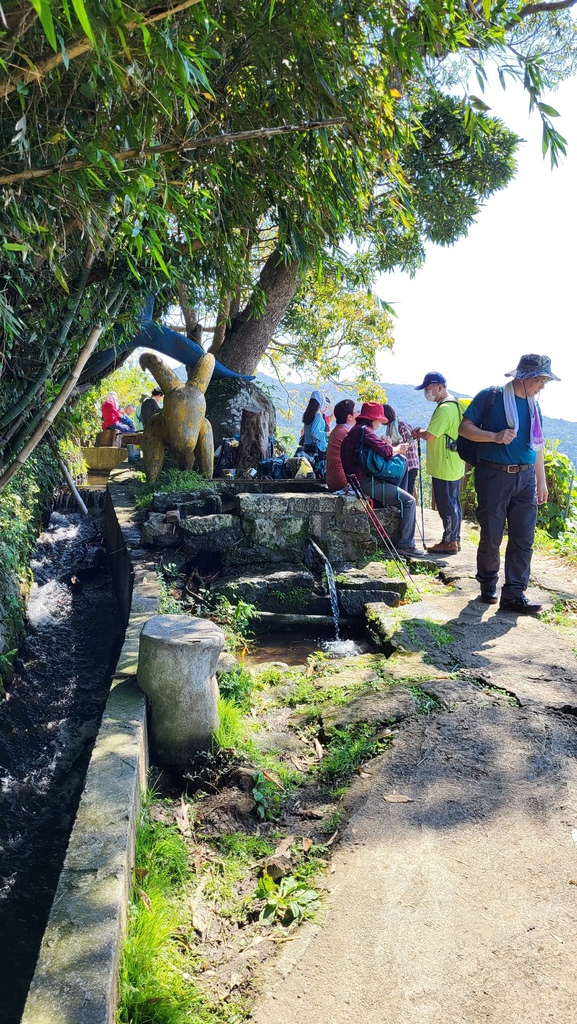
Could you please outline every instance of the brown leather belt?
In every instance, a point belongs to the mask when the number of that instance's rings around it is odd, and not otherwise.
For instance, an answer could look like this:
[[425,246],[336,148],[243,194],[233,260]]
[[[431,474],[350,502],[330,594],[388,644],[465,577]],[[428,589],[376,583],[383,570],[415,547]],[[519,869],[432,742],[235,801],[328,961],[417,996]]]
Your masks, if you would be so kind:
[[516,464],[512,465],[502,464],[485,460],[480,460],[487,466],[511,474],[515,474],[529,469],[534,468],[534,464]]

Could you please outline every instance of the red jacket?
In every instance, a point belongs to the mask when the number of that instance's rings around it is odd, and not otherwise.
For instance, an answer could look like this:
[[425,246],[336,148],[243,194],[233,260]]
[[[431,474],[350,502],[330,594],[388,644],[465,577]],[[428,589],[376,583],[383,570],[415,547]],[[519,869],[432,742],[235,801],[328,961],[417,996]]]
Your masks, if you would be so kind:
[[389,443],[378,437],[370,425],[358,421],[343,440],[340,453],[343,467],[345,474],[354,474],[359,478],[367,473],[357,461],[355,454],[361,440],[361,431],[364,426],[364,438],[366,447],[388,459],[393,458],[393,449]]
[[113,427],[118,423],[123,415],[122,409],[116,407],[112,402],[109,401],[102,404],[102,408],[103,430],[111,429]]
[[326,454],[326,480],[329,490],[334,492],[343,489],[347,488],[347,481],[341,459],[341,448],[343,441],[350,431],[350,428],[345,424],[337,424],[333,429],[329,436]]

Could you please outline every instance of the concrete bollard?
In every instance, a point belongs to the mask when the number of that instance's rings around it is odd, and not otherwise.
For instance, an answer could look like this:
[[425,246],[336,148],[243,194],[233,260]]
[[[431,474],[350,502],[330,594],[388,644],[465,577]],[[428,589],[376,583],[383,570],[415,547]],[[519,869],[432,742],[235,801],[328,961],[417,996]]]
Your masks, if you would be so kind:
[[162,764],[186,765],[197,751],[209,747],[212,734],[219,726],[217,705],[218,689],[215,673],[219,655],[224,645],[225,637],[223,630],[209,620],[181,615],[159,615],[149,619],[143,627],[140,637],[137,683],[151,701],[151,752],[155,761]]

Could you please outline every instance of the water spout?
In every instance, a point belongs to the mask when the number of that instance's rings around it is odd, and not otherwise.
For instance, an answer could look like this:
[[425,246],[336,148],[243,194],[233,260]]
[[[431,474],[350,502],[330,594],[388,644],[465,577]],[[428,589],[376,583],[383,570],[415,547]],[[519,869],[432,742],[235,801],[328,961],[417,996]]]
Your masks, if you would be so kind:
[[337,641],[340,641],[339,622],[339,608],[335,577],[332,566],[328,558],[322,550],[313,540],[309,538],[309,542],[314,550],[324,561],[326,578],[330,597],[332,613],[335,626],[335,636]]

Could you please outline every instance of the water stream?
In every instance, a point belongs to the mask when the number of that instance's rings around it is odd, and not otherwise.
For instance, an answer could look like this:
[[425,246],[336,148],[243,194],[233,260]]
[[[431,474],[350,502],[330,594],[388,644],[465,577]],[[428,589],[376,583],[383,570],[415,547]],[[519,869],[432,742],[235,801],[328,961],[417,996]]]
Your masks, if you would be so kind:
[[32,561],[34,580],[27,606],[27,632],[17,656],[15,676],[0,707],[0,948],[2,952],[2,1024],[19,1023],[78,803],[86,769],[108,691],[111,673],[123,638],[103,548],[101,520],[72,513],[53,513],[47,531],[38,538]]

